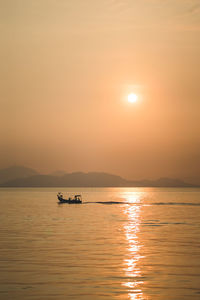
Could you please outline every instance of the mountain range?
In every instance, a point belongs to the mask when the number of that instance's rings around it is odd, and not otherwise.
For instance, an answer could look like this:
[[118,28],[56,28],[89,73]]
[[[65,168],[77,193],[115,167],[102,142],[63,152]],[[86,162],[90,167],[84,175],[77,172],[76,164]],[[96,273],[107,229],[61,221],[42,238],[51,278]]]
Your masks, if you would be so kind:
[[47,175],[41,174],[32,169],[20,166],[15,166],[0,170],[0,187],[195,187],[191,184],[178,179],[166,178],[162,178],[155,180],[141,180],[135,181],[127,180],[119,176],[111,174],[100,172],[94,172],[84,173],[82,172],[66,173],[62,171],[55,172]]

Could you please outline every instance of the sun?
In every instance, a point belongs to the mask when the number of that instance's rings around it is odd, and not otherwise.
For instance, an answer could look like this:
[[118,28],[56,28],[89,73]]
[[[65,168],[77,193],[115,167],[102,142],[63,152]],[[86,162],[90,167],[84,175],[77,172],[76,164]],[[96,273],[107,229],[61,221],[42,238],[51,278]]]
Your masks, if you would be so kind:
[[128,102],[133,103],[137,102],[138,98],[138,96],[136,94],[132,93],[131,92],[128,96]]

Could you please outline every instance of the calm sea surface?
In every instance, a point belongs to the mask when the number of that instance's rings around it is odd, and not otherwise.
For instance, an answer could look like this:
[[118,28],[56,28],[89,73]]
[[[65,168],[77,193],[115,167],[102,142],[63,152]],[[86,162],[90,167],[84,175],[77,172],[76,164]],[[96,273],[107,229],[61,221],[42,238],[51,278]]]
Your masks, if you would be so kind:
[[82,193],[84,204],[80,205],[58,204],[56,197],[58,188],[27,188],[9,189],[1,188],[0,193],[0,299],[26,299],[49,300],[78,299],[83,300],[109,299],[153,299],[200,299],[200,189],[149,188],[67,188],[61,189],[64,194],[72,193]]

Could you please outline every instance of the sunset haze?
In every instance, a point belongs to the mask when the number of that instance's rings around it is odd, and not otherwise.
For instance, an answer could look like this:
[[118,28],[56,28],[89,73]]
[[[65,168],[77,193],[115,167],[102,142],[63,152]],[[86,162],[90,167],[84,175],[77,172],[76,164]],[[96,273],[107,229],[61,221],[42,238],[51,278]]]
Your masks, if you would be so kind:
[[[86,172],[106,172],[119,175],[127,179],[135,180],[144,179],[156,179],[162,177],[178,178],[196,184],[200,184],[200,69],[200,3],[195,0],[173,0],[97,1],[27,0],[8,1],[0,0],[0,38],[1,48],[0,52],[1,62],[0,76],[1,80],[0,97],[1,106],[0,113],[0,141],[1,145],[0,168],[5,168],[14,165],[26,166],[43,173],[48,173],[60,170],[71,172],[79,171]],[[131,93],[137,96],[137,101],[129,102],[128,97]]]

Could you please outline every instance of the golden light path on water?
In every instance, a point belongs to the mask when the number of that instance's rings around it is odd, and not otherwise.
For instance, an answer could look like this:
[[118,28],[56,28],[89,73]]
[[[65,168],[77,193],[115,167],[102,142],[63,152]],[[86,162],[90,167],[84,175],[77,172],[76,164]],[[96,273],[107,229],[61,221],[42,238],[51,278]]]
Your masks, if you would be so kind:
[[140,279],[142,277],[139,263],[142,257],[140,254],[140,250],[142,246],[139,240],[138,235],[140,231],[140,225],[141,221],[140,217],[141,203],[141,199],[144,195],[144,193],[138,192],[125,192],[120,195],[129,203],[134,205],[126,205],[124,208],[124,213],[127,218],[127,222],[124,226],[125,235],[128,245],[126,257],[124,259],[124,269],[126,281],[121,284],[128,288],[129,294],[128,292],[129,299],[133,300],[140,299],[144,299],[144,296],[142,292],[141,286],[144,282]]

